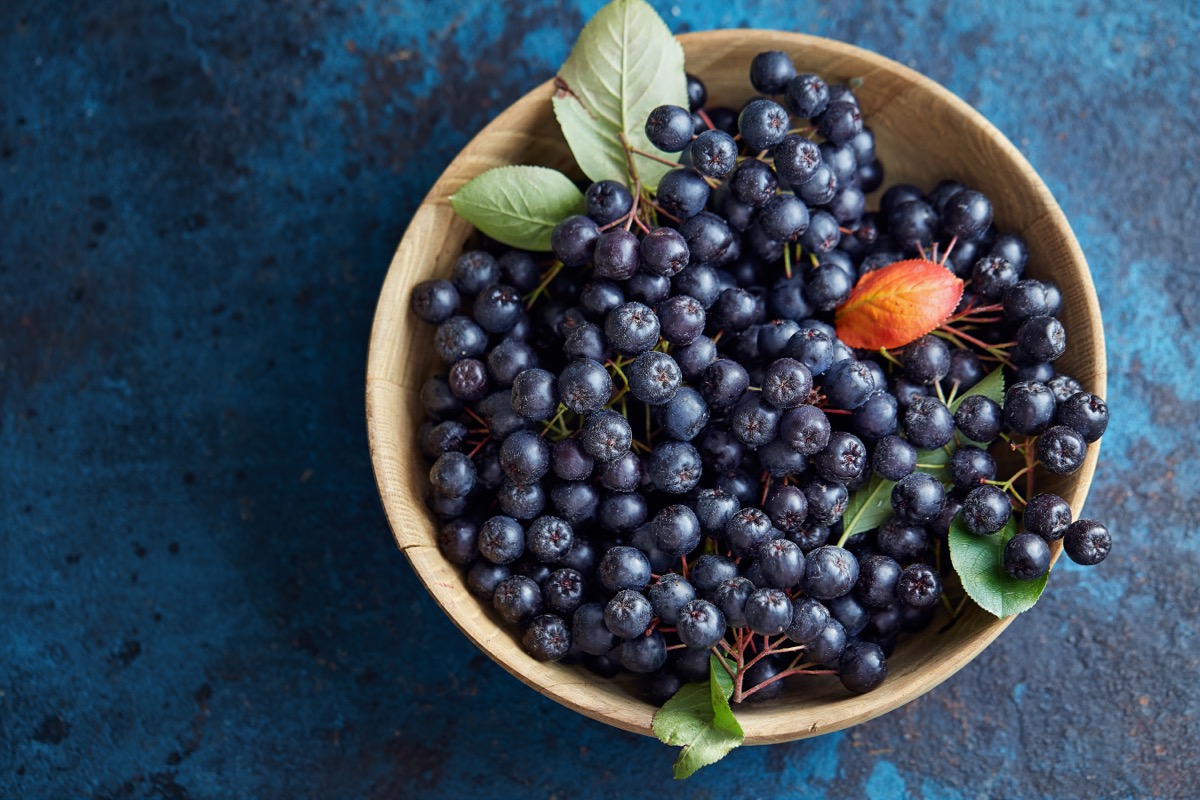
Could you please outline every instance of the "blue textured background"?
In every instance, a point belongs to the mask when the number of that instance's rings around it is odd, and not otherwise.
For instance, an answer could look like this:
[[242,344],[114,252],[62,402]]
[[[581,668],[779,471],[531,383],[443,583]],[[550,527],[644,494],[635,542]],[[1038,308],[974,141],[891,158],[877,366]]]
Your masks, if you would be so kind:
[[[107,0],[101,3],[7,0],[0,10],[0,396],[0,796],[7,798],[177,798],[614,797],[670,790],[671,749],[581,718],[528,690],[473,649],[428,598],[391,541],[370,474],[362,408],[365,349],[374,302],[391,253],[420,198],[459,148],[508,102],[551,74],[598,3],[375,0]],[[878,721],[812,741],[740,751],[688,782],[691,797],[1133,797],[1194,795],[1199,749],[1200,487],[1197,482],[1200,169],[1200,22],[1194,2],[963,3],[689,1],[654,3],[677,31],[726,26],[786,27],[854,42],[914,66],[972,102],[1025,152],[1060,200],[1091,263],[1106,318],[1113,425],[1088,509],[1113,527],[1116,553],[1092,572],[1063,563],[1045,600],[972,665],[933,693]]]

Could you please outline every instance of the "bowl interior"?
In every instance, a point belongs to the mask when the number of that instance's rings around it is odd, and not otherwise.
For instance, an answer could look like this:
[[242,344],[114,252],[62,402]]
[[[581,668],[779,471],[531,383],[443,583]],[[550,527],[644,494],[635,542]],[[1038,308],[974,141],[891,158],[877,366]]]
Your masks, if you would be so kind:
[[[451,211],[447,198],[468,180],[488,168],[504,164],[541,164],[577,173],[548,103],[553,89],[548,81],[515,103],[478,135],[450,165],[421,205],[393,259],[382,290],[371,340],[367,380],[367,414],[372,458],[382,499],[396,539],[431,595],[463,632],[494,660],[530,686],[570,708],[623,729],[648,735],[654,710],[626,681],[599,679],[581,667],[537,663],[525,654],[509,626],[467,592],[462,574],[437,552],[434,525],[422,502],[428,470],[416,447],[415,432],[422,419],[418,390],[437,365],[431,347],[432,329],[408,315],[411,286],[431,276],[446,276],[473,228]],[[1078,379],[1086,389],[1103,395],[1105,384],[1104,344],[1099,309],[1085,260],[1065,219],[1043,182],[1015,148],[977,112],[941,86],[888,59],[842,43],[796,34],[757,30],[730,30],[681,35],[689,71],[705,80],[712,105],[739,106],[754,95],[747,78],[750,59],[763,50],[782,50],[792,56],[799,70],[819,73],[829,81],[862,79],[856,91],[885,169],[885,185],[908,181],[929,190],[939,179],[952,177],[986,193],[994,203],[998,228],[1025,236],[1031,251],[1028,274],[1057,281],[1065,297],[1063,320],[1072,344],[1057,367]],[[948,620],[938,618],[925,632],[903,638],[889,662],[890,677],[877,691],[852,697],[832,678],[794,679],[783,698],[768,704],[737,709],[749,745],[792,740],[851,726],[895,708],[936,686],[975,657],[1008,626],[970,604],[954,625],[939,633]],[[1080,513],[1100,449],[1093,445],[1083,468],[1072,476],[1044,481],[1046,489],[1059,493]]]

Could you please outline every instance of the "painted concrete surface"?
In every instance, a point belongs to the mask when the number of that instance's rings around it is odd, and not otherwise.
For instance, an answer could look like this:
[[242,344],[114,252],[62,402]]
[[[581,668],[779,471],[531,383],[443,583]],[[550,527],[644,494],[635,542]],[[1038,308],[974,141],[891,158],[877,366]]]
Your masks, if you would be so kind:
[[375,491],[365,445],[362,392],[368,326],[390,254],[419,200],[457,150],[505,105],[551,73],[598,2],[440,3],[406,0],[6,2],[0,14],[0,438],[0,798],[310,798],[656,796],[685,789],[690,797],[1192,797],[1199,758],[1200,482],[1197,478],[1200,293],[1200,23],[1194,3],[1040,3],[727,2],[654,3],[677,31],[740,25],[786,27],[854,42],[916,67],[969,100],[1013,139],[1045,177],[1073,224],[1093,268],[1106,320],[1114,414],[1088,513],[1111,523],[1118,547],[1102,568],[1056,570],[1049,596],[971,666],[931,694],[877,721],[808,742],[739,751],[681,787],[670,782],[671,749],[579,717],[524,687],[473,649],[428,598],[393,545]]

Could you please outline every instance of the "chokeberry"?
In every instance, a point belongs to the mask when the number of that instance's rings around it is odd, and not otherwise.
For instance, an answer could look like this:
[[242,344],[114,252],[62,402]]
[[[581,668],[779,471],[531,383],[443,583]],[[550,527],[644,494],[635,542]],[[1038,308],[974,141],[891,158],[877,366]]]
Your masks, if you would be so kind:
[[[876,442],[895,433],[898,425],[898,405],[895,397],[885,390],[877,389],[869,395],[866,401],[851,413],[851,421],[853,428],[862,439],[872,442]],[[876,386],[885,386],[884,380],[876,375]],[[870,364],[874,362],[863,362]]]
[[862,119],[861,112],[857,105],[841,100],[835,101],[831,100],[816,120],[817,127],[821,135],[827,140],[836,145],[841,145],[850,141],[862,131]]
[[1033,382],[1017,382],[1007,389],[1002,409],[1002,421],[1005,428],[1020,435],[1037,435],[1046,430],[1052,422],[1056,408],[1056,401],[1054,395],[1046,385]]
[[927,334],[906,345],[902,353],[902,363],[907,377],[918,383],[928,385],[939,381],[949,373],[951,365],[951,353],[945,342],[940,338]]
[[577,570],[565,567],[552,571],[542,586],[543,595],[546,606],[556,613],[568,615],[574,612],[580,605],[584,596],[585,583],[582,574]]
[[696,597],[696,590],[689,581],[677,573],[668,573],[661,576],[648,590],[648,597],[655,615],[666,625],[673,625],[677,622],[679,610],[685,605]]
[[680,219],[686,219],[700,212],[708,201],[710,192],[710,187],[701,174],[692,168],[681,168],[667,172],[660,181],[657,193],[658,204],[669,213]]
[[527,622],[540,613],[543,604],[541,590],[535,581],[522,575],[514,575],[504,579],[497,585],[492,599],[494,608],[507,622],[521,624]]
[[689,443],[677,441],[666,441],[655,445],[651,452],[647,466],[650,477],[654,485],[658,490],[672,494],[683,494],[692,490],[699,481],[703,472],[703,465],[696,448]]
[[628,670],[635,673],[651,673],[661,668],[666,662],[668,654],[665,639],[658,631],[654,631],[649,634],[625,640],[619,647],[619,656],[621,664]]
[[738,117],[739,132],[748,146],[755,150],[765,150],[773,147],[781,142],[787,134],[790,123],[788,112],[780,105],[770,100],[759,98],[748,103]]
[[486,285],[498,282],[501,276],[499,263],[495,257],[485,251],[475,250],[465,252],[456,260],[451,279],[456,289],[463,295],[472,296],[479,292]]
[[1024,511],[1023,522],[1026,529],[1041,536],[1049,541],[1057,540],[1063,537],[1072,521],[1072,513],[1069,505],[1060,496],[1050,493],[1040,493],[1029,499]]
[[1087,454],[1087,444],[1082,435],[1072,428],[1064,425],[1055,425],[1038,436],[1036,448],[1037,458],[1048,472],[1058,475],[1072,474],[1082,466]]
[[1072,523],[1067,529],[1063,539],[1064,550],[1074,562],[1087,566],[1098,564],[1106,558],[1111,550],[1112,541],[1109,529],[1096,520],[1081,519]]
[[796,77],[796,69],[790,57],[785,53],[778,51],[766,51],[756,55],[751,63],[750,72],[750,80],[755,89],[762,94],[772,95],[784,93],[792,79]]
[[967,445],[959,448],[952,455],[949,467],[950,478],[955,488],[961,492],[969,492],[996,477],[996,462],[988,452],[977,447]]
[[1034,316],[1023,321],[1018,328],[1016,335],[1016,345],[1013,352],[1014,360],[1023,364],[1034,364],[1054,361],[1065,352],[1067,344],[1065,329],[1059,320],[1050,316]]
[[965,396],[954,415],[955,426],[967,439],[985,444],[990,442],[1000,435],[1002,423],[1001,406],[985,395],[977,394]]
[[[731,195],[739,202],[753,208],[761,208],[774,196],[778,183],[776,172],[771,166],[757,159],[747,158],[737,165],[730,177],[729,184]],[[779,163],[779,149],[782,145],[776,148],[775,163]]]
[[545,439],[530,431],[517,431],[508,436],[501,445],[499,456],[502,469],[511,480],[525,483],[538,480],[549,471],[551,459],[550,448]]
[[1045,539],[1033,533],[1019,533],[1011,538],[1005,546],[1003,554],[1003,567],[1011,577],[1021,580],[1030,580],[1042,577],[1048,572],[1051,560],[1050,549]]
[[969,189],[962,189],[949,196],[940,212],[943,226],[950,235],[968,240],[980,237],[992,223],[993,209],[990,200],[980,192]]
[[820,76],[810,73],[798,74],[790,80],[785,88],[787,106],[799,118],[811,119],[821,114],[824,110],[829,101],[829,89],[826,83]]
[[904,569],[897,583],[897,595],[901,603],[911,608],[920,610],[931,609],[940,599],[942,592],[942,584],[939,575],[931,566],[921,563],[909,565]]
[[702,174],[712,178],[723,178],[735,167],[738,153],[737,145],[729,134],[718,130],[710,130],[702,133],[692,142],[690,150],[693,166]]
[[608,550],[601,559],[597,574],[603,586],[611,592],[629,589],[640,591],[649,583],[651,569],[645,555],[635,548],[627,546],[616,546]]
[[892,517],[879,527],[876,536],[876,545],[880,553],[890,557],[903,564],[910,563],[919,557],[928,548],[929,536],[925,526],[907,522],[898,517]]
[[699,391],[711,408],[718,411],[724,411],[733,407],[746,392],[749,386],[749,376],[745,368],[737,362],[730,359],[722,358],[714,361],[702,371],[699,387]]
[[791,589],[802,580],[805,570],[805,562],[804,555],[798,545],[784,538],[778,538],[767,542],[761,546],[758,552],[758,560],[763,581],[766,586],[781,589]]
[[535,617],[527,628],[522,640],[524,648],[535,659],[545,662],[557,661],[565,657],[570,649],[572,640],[568,626],[559,616],[548,614]]
[[840,657],[838,672],[839,679],[846,688],[857,694],[868,692],[878,687],[887,678],[888,670],[883,651],[878,644],[861,641],[848,643]]
[[1012,512],[1012,505],[1006,493],[997,486],[989,485],[981,485],[971,490],[967,495],[960,515],[963,525],[970,533],[983,536],[993,534],[1003,529],[1008,522]]
[[744,606],[744,612],[747,625],[753,632],[763,636],[774,636],[783,632],[791,622],[792,604],[786,593],[779,589],[771,588],[760,588],[751,593]]
[[1086,392],[1080,391],[1071,395],[1064,401],[1059,402],[1056,409],[1055,422],[1076,431],[1083,439],[1086,444],[1094,442],[1102,437],[1107,427],[1109,414],[1107,404],[1099,396]]
[[929,474],[921,472],[915,472],[898,481],[891,491],[891,505],[897,515],[908,522],[917,523],[925,523],[934,519],[941,510],[945,501],[945,492],[941,483]]
[[972,269],[972,290],[993,303],[1001,301],[1008,290],[1018,282],[1019,274],[1010,261],[1000,255],[992,254],[980,258],[974,265]]
[[857,595],[866,605],[875,608],[882,608],[892,605],[897,599],[897,586],[902,570],[900,563],[886,555],[870,555],[860,561],[860,573],[856,586]]
[[697,598],[690,601],[680,608],[677,617],[676,630],[680,640],[686,647],[706,650],[714,646],[723,638],[726,628],[726,620],[720,609],[708,600]]
[[848,593],[854,586],[859,578],[860,570],[858,560],[850,553],[841,547],[826,545],[813,550],[807,555],[805,575],[802,584],[807,595],[818,600],[830,600]]
[[931,450],[944,446],[953,438],[955,426],[954,418],[945,404],[935,397],[924,396],[913,399],[905,413],[904,421],[905,431],[909,441],[920,449]]
[[823,389],[831,406],[840,409],[852,410],[863,404],[875,389],[875,380],[872,371],[862,362],[852,359],[836,362],[824,376]]
[[474,488],[476,480],[476,468],[471,459],[461,452],[452,451],[441,454],[430,469],[430,481],[435,491],[441,495],[450,498],[465,497]]
[[568,267],[582,267],[591,261],[601,235],[598,224],[589,217],[582,215],[575,215],[566,218],[554,228],[551,238],[551,246],[556,257]]
[[421,320],[434,324],[440,323],[457,314],[460,307],[459,293],[450,281],[438,279],[422,281],[414,287],[410,303],[413,313]]
[[826,481],[815,475],[803,484],[803,489],[808,505],[808,521],[823,525],[831,525],[840,520],[847,507],[849,492],[845,484],[834,481]]
[[650,625],[653,615],[651,603],[641,593],[628,589],[624,589],[617,592],[613,598],[606,604],[604,611],[605,624],[613,634],[622,638],[630,639],[643,634]]
[[689,110],[676,106],[664,105],[655,108],[648,117],[645,126],[646,136],[655,147],[667,153],[681,152],[692,141],[693,125]]
[[812,462],[818,474],[827,481],[847,483],[858,477],[867,466],[867,449],[859,438],[847,432],[837,430],[831,434],[829,442],[825,448],[813,457]]

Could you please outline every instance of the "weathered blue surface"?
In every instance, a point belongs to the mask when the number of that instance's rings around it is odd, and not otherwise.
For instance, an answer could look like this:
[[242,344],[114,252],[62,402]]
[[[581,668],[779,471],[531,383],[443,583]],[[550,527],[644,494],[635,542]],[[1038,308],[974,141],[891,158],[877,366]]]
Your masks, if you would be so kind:
[[[0,528],[0,796],[18,798],[363,798],[495,796],[612,797],[670,790],[671,749],[585,720],[528,690],[474,650],[428,598],[393,545],[374,490],[365,444],[362,393],[368,324],[390,254],[421,197],[458,149],[498,111],[553,70],[597,2],[491,2],[175,0],[79,3],[8,0],[0,9]],[[786,26],[862,44],[920,69],[972,102],[1020,146],[1057,194],[1091,262],[1105,313],[1115,414],[1088,511],[1112,524],[1118,549],[1102,568],[1056,570],[1048,597],[957,678],[906,708],[850,731],[790,745],[742,750],[688,782],[691,797],[1177,797],[1193,795],[1199,746],[1200,486],[1197,480],[1200,173],[1200,24],[1194,3],[1038,3],[1017,12],[1006,3],[867,2],[815,3],[696,0],[655,4],[677,30],[743,25]]]

